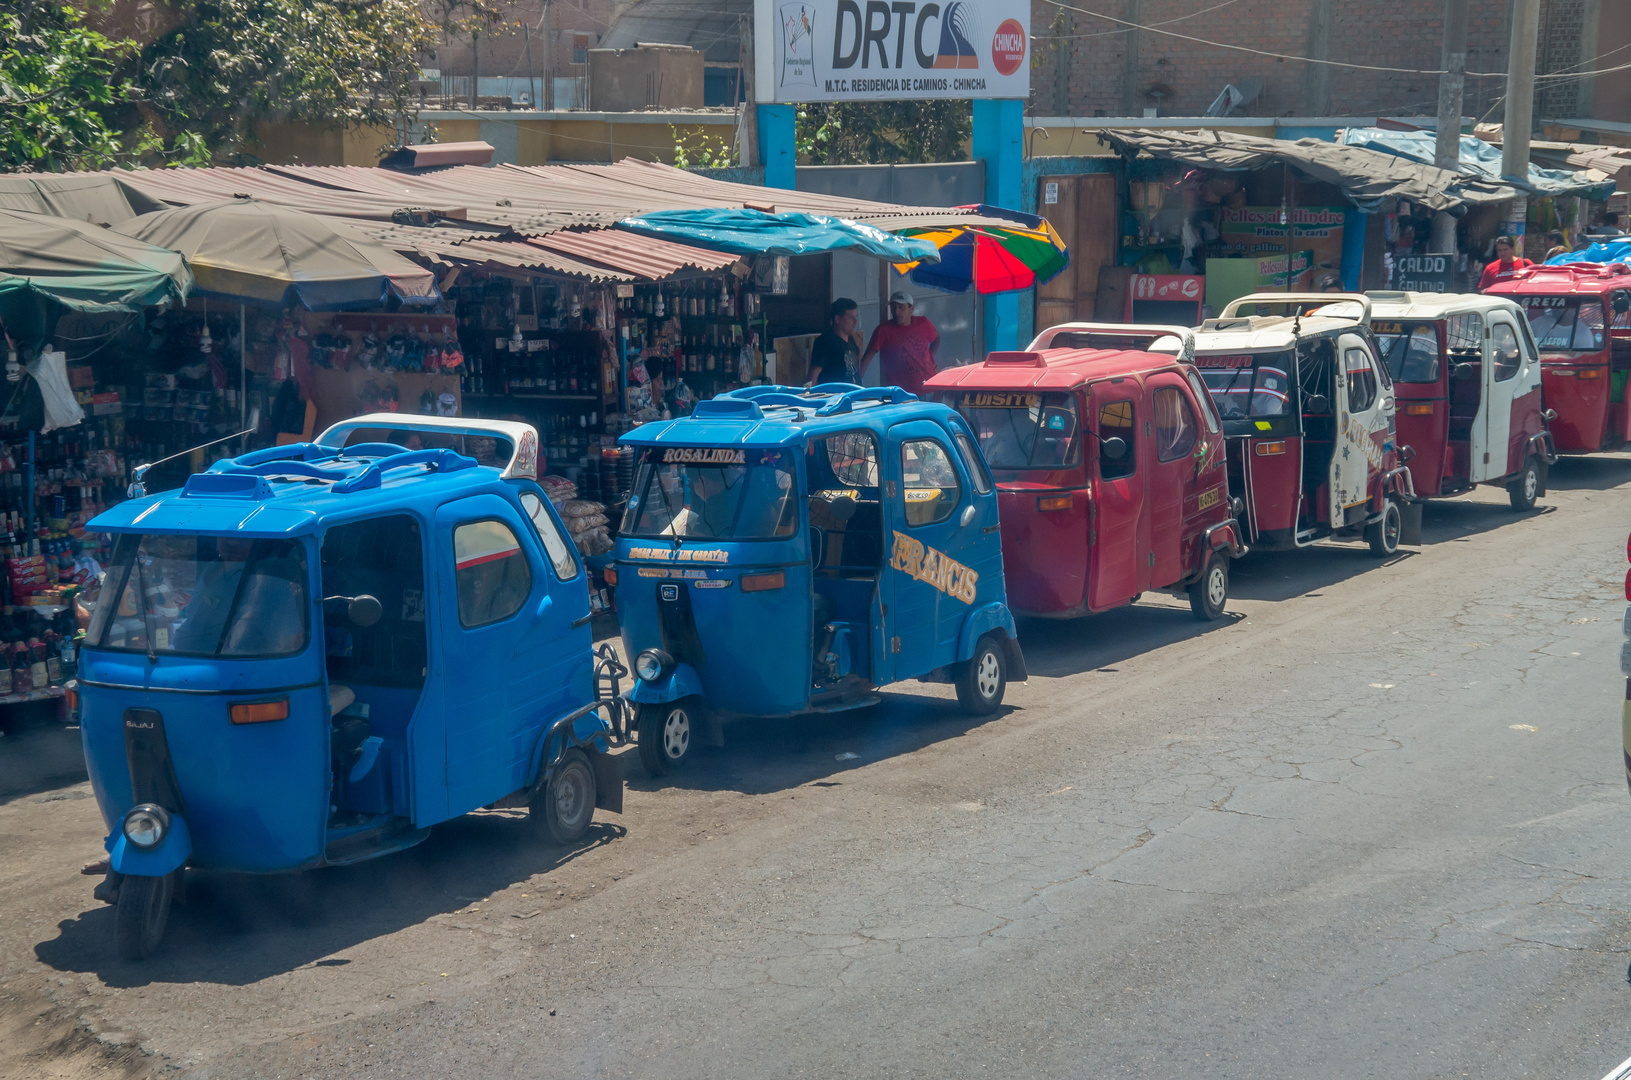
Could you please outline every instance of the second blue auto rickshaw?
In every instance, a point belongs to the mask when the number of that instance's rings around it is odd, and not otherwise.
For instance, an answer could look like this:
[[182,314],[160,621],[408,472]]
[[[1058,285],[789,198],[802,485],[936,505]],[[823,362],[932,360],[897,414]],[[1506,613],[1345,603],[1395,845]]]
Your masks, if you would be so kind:
[[[537,435],[527,424],[389,415],[363,416],[333,427],[316,441],[225,458],[172,492],[125,501],[98,516],[88,528],[115,534],[114,552],[83,649],[79,677],[82,740],[93,789],[107,826],[111,871],[97,895],[117,905],[116,946],[125,958],[143,958],[157,948],[184,867],[265,873],[352,863],[423,841],[432,825],[486,806],[530,807],[536,830],[566,844],[583,836],[597,807],[621,811],[622,770],[607,750],[623,725],[615,684],[596,692],[620,671],[609,652],[593,657],[585,569],[536,481]],[[451,443],[476,437],[500,449],[498,468],[450,448],[412,451],[390,443],[345,444],[352,435],[398,427]]]
[[826,383],[806,390],[778,386],[742,388],[699,403],[689,417],[641,426],[620,440],[639,451],[638,468],[615,555],[622,634],[637,677],[633,690],[641,760],[657,776],[683,764],[700,737],[718,737],[720,717],[777,717],[847,710],[877,703],[875,689],[908,679],[954,683],[961,706],[978,715],[998,709],[1009,681],[1025,679],[1024,663],[1005,593],[996,498],[992,480],[966,421],[952,409],[897,389]]

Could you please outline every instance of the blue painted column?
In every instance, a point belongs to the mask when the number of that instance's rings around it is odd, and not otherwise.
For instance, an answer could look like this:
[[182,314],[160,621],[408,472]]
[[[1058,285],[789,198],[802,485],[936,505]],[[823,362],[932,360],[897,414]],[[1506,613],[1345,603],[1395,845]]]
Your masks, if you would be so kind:
[[1355,208],[1351,207],[1344,212],[1343,239],[1341,258],[1340,275],[1345,289],[1352,292],[1362,291],[1362,272],[1366,233],[1368,225],[1367,215]]
[[758,145],[759,157],[764,169],[764,185],[771,188],[793,189],[795,185],[795,107],[790,104],[758,104],[757,111]]
[[[985,163],[985,201],[989,204],[1018,211],[1022,206],[1023,138],[1023,101],[1015,99],[977,100],[973,102],[972,157]],[[1022,295],[1019,291],[985,296],[983,307],[983,343],[987,351],[1018,350],[1019,308]]]

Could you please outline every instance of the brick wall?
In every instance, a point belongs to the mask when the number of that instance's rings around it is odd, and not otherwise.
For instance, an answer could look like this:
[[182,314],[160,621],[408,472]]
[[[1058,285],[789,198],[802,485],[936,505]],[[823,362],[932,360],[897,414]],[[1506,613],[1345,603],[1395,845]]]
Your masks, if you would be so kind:
[[[1059,101],[1068,104],[1069,116],[1126,115],[1126,57],[1130,43],[1137,41],[1137,76],[1131,97],[1134,116],[1157,104],[1163,115],[1200,115],[1227,84],[1253,78],[1262,80],[1261,95],[1239,112],[1256,116],[1309,115],[1310,64],[1216,48],[1145,30],[1133,33],[1103,19],[1075,11],[1061,28],[1054,5],[1033,0],[1032,16],[1041,66],[1034,75],[1033,110],[1057,115]],[[1208,12],[1218,0],[1097,0],[1095,10],[1126,19],[1133,11],[1141,24],[1197,37],[1295,57],[1310,56],[1315,0],[1238,0]],[[1328,0],[1328,58],[1351,63],[1425,70],[1441,67],[1443,0]],[[1437,111],[1437,76],[1326,68],[1326,115],[1430,115]],[[1473,71],[1505,71],[1509,0],[1470,0],[1467,68]],[[1582,0],[1543,0],[1543,21],[1554,28],[1555,48],[1542,47],[1541,71],[1578,62]],[[1482,117],[1504,92],[1504,78],[1468,79],[1465,113]]]

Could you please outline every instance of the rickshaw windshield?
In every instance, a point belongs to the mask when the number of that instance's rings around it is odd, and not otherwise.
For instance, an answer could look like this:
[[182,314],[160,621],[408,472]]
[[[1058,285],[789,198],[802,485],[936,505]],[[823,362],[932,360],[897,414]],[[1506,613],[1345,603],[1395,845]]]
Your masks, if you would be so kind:
[[88,646],[160,654],[246,659],[291,656],[304,650],[309,636],[306,556],[299,540],[202,535],[123,535],[119,537],[87,635]]
[[1252,418],[1271,418],[1291,416],[1294,411],[1291,375],[1293,368],[1293,354],[1287,351],[1261,354],[1197,355],[1195,361],[1220,416],[1225,421]]
[[1439,375],[1439,340],[1436,327],[1432,322],[1420,323],[1378,322],[1373,324],[1381,358],[1392,379],[1402,383],[1435,383]]
[[1602,302],[1597,298],[1570,296],[1526,296],[1517,298],[1523,303],[1538,349],[1548,351],[1595,352],[1606,348],[1607,336]]
[[1076,394],[1063,392],[970,391],[950,395],[950,401],[970,424],[990,468],[1000,470],[1023,469],[1055,469],[1077,465],[1080,460],[1080,425]]
[[781,538],[796,535],[799,523],[796,474],[793,455],[787,449],[682,447],[656,447],[645,451],[622,531],[628,536],[736,540]]

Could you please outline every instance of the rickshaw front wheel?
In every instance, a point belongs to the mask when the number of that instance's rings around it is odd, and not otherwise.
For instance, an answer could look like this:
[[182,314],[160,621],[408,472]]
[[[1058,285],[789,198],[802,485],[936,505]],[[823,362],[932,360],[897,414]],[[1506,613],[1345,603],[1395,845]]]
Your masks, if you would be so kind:
[[1397,553],[1402,533],[1402,513],[1396,500],[1389,498],[1385,502],[1379,521],[1366,526],[1364,534],[1373,555],[1386,559]]
[[1514,480],[1509,483],[1507,488],[1512,509],[1519,512],[1526,512],[1533,509],[1540,488],[1539,461],[1531,455],[1526,461],[1523,469]]
[[661,704],[640,704],[637,721],[639,756],[648,773],[655,777],[669,774],[677,769],[688,759],[698,731],[698,717],[694,715],[694,707],[688,700]]
[[1006,650],[1002,640],[996,633],[987,633],[978,640],[973,657],[962,664],[956,679],[956,691],[959,703],[966,712],[975,715],[985,715],[993,712],[1001,705],[1006,688],[1007,672]]
[[1223,617],[1228,597],[1228,557],[1222,550],[1214,550],[1209,555],[1201,578],[1190,585],[1187,590],[1192,612],[1196,618],[1202,621],[1214,621]]
[[572,747],[563,754],[543,792],[531,805],[529,813],[535,822],[541,814],[544,827],[555,842],[563,845],[575,843],[583,837],[592,822],[597,794],[594,773],[583,751]]
[[121,882],[115,918],[115,941],[118,954],[122,959],[131,961],[144,960],[156,951],[164,935],[174,893],[175,874],[160,877],[126,874]]

